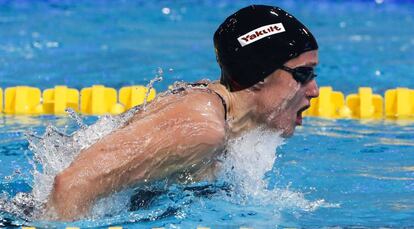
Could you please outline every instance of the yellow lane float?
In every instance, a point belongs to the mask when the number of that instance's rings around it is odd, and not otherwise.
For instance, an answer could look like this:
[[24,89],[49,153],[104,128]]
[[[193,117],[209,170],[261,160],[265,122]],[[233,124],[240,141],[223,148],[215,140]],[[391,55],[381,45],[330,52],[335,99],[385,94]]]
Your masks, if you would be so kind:
[[4,111],[3,110],[3,91],[0,87],[0,112]]
[[56,86],[51,89],[47,89],[43,91],[43,114],[65,114],[65,110],[68,108],[72,108],[73,110],[78,111],[79,109],[79,91],[76,89],[69,88],[65,86]]
[[414,90],[413,90],[406,88],[395,88],[397,89],[387,90],[385,94],[385,116],[388,118],[406,118],[414,116]]
[[[119,99],[120,103],[124,105],[125,109],[127,110],[135,106],[143,104],[145,100],[145,98],[148,92],[148,88],[138,85],[134,85],[136,86],[130,86],[121,88],[119,91]],[[147,101],[148,102],[154,99],[156,95],[156,93],[155,89],[151,89],[148,96]]]
[[310,116],[328,118],[334,118],[349,117],[350,111],[343,105],[345,104],[344,100],[344,96],[341,92],[333,91],[332,87],[321,87],[319,91],[319,97],[311,100],[311,105],[309,109],[304,112],[304,116]]
[[115,89],[106,87],[102,85],[93,85],[92,87],[81,89],[81,113],[91,115],[113,114],[117,114],[121,113],[126,110],[122,105],[117,103],[117,92]]
[[[0,112],[12,115],[65,114],[65,109],[70,108],[83,114],[88,115],[119,114],[130,108],[144,103],[146,95],[148,94],[147,103],[155,98],[156,94],[155,88],[149,91],[145,86],[136,85],[132,86],[122,87],[118,93],[116,89],[99,85],[93,85],[93,86],[81,89],[80,94],[77,89],[60,86],[44,90],[42,95],[40,89],[34,87],[24,86],[19,86],[2,89],[0,87]],[[342,92],[335,91],[330,87],[321,87],[319,93],[319,97],[311,100],[311,105],[309,109],[304,112],[304,116],[308,116],[329,118],[380,119],[378,118],[400,119],[414,118],[414,90],[406,88],[398,88],[385,91],[385,100],[381,95],[373,94],[372,88],[366,87],[360,87],[357,94],[351,94],[345,97]]]
[[352,114],[351,113],[352,118],[363,118],[361,119],[370,118],[383,118],[383,98],[379,95],[372,93],[372,89],[367,87],[360,87],[358,93],[359,94],[351,94],[346,97],[346,103],[347,107],[351,110]]
[[42,114],[43,110],[41,103],[41,93],[40,89],[32,87],[26,86],[18,86],[16,87],[10,87],[5,90],[5,103],[4,112],[7,114]]

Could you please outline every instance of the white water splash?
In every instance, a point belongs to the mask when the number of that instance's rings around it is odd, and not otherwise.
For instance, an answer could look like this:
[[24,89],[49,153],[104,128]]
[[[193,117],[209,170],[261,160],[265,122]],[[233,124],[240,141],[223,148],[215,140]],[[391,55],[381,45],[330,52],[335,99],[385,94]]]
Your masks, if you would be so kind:
[[[41,137],[36,137],[32,134],[28,134],[29,147],[32,151],[34,155],[34,160],[32,163],[34,167],[32,174],[34,178],[32,194],[35,201],[44,203],[52,188],[54,177],[70,165],[73,160],[81,151],[83,149],[87,148],[109,133],[123,125],[125,121],[121,116],[104,116],[101,118],[94,124],[88,127],[84,124],[79,123],[80,118],[72,111],[68,111],[71,112],[71,116],[76,116],[75,119],[81,128],[70,136],[61,132],[52,126],[47,126],[45,134]],[[41,166],[41,170],[37,169]]]
[[[46,127],[45,133],[41,136],[37,136],[35,133],[27,132],[26,136],[29,143],[29,148],[33,153],[33,159],[29,159],[29,162],[33,167],[32,173],[33,179],[32,193],[19,193],[11,199],[6,195],[0,196],[0,209],[17,215],[27,219],[39,217],[50,193],[52,189],[55,176],[68,167],[74,159],[82,150],[87,148],[115,130],[120,128],[125,125],[133,117],[135,113],[141,110],[143,106],[137,106],[120,115],[114,116],[107,115],[103,116],[95,123],[89,126],[83,123],[82,119],[76,112],[71,109],[67,109],[68,116],[74,120],[80,129],[70,135],[50,125]],[[114,205],[110,203],[114,201],[120,202],[121,199],[125,199],[125,192],[121,192],[110,197],[98,202],[94,209],[97,215],[101,215],[103,209],[110,209],[114,212],[119,212],[119,209],[112,209]],[[149,84],[151,88],[154,83],[162,80],[162,77],[157,75]],[[144,101],[147,101],[148,92]],[[25,210],[31,209],[29,213]]]
[[106,135],[122,126],[128,119],[132,115],[127,112],[121,116],[102,116],[95,124],[88,126],[84,124],[80,116],[73,111],[69,110],[69,116],[79,125],[80,129],[69,135],[53,126],[47,126],[43,136],[36,136],[36,134],[31,132],[27,132],[26,136],[29,143],[29,148],[33,153],[33,159],[28,159],[33,168],[31,172],[33,176],[32,193],[19,193],[11,199],[7,195],[0,198],[0,210],[11,213],[28,220],[39,217],[42,213],[43,207],[52,189],[55,176],[69,166],[74,159],[83,149],[88,147]]
[[[38,137],[33,134],[27,134],[29,144],[29,148],[34,152],[34,159],[32,162],[34,168],[33,171],[34,182],[32,194],[35,202],[45,203],[48,196],[52,189],[55,176],[68,167],[77,155],[84,149],[88,148],[99,140],[113,131],[122,127],[134,116],[134,114],[146,106],[149,93],[155,82],[161,82],[163,71],[159,67],[156,77],[150,81],[148,85],[149,89],[144,99],[144,104],[141,106],[137,106],[117,116],[107,115],[103,116],[94,124],[89,126],[83,123],[82,119],[74,110],[70,109],[66,110],[70,118],[74,120],[80,128],[70,136],[61,132],[52,126],[48,126],[45,133],[42,137]],[[40,165],[41,170],[37,169]]]
[[143,106],[143,110],[145,111],[151,89],[152,89],[155,82],[159,82],[163,80],[163,76],[164,72],[163,72],[162,68],[158,68],[157,70],[157,74],[155,78],[151,80],[150,81],[147,86],[146,85],[147,91],[144,99]]
[[220,177],[234,186],[233,194],[228,200],[240,204],[270,205],[275,209],[300,209],[306,211],[312,211],[322,206],[326,207],[330,207],[323,199],[314,201],[310,201],[306,199],[303,193],[296,191],[289,190],[289,187],[282,189],[268,189],[268,182],[264,179],[266,172],[271,171],[277,157],[276,148],[284,144],[283,139],[279,133],[261,128],[257,128],[229,141],[227,149],[227,153],[222,159]]

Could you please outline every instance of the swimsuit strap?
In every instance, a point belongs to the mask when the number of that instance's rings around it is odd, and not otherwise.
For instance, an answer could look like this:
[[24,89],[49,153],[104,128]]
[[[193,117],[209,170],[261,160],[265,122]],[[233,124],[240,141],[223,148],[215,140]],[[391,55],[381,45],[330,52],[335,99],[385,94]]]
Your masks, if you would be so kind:
[[224,108],[224,117],[226,121],[227,119],[227,106],[226,102],[222,96],[220,94],[213,90],[209,89],[211,91],[215,93],[220,99]]

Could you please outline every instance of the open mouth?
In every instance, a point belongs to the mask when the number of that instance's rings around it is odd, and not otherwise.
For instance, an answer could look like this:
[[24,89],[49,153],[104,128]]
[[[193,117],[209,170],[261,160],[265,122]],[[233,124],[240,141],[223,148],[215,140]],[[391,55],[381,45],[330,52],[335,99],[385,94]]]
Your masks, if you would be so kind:
[[303,115],[302,117],[302,112],[309,108],[310,106],[311,105],[307,105],[303,107],[297,112],[296,121],[295,120],[296,125],[302,125]]

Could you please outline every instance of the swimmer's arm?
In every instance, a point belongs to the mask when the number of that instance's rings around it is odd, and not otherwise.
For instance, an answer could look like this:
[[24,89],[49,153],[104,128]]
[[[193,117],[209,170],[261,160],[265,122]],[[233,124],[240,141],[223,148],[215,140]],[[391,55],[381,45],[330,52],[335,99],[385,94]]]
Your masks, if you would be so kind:
[[[158,118],[151,118],[133,123],[105,137],[98,142],[82,152],[71,165],[55,178],[54,186],[46,207],[57,214],[57,218],[64,220],[72,220],[84,215],[88,212],[90,206],[96,198],[101,197],[127,186],[147,180],[154,180],[166,177],[200,162],[202,158],[208,156],[224,143],[224,126],[222,121],[212,121],[223,119],[218,116],[206,121],[205,115],[190,111],[186,111],[187,115],[166,112]],[[174,118],[182,116],[187,119]],[[172,127],[175,126],[182,126],[178,129]]]

